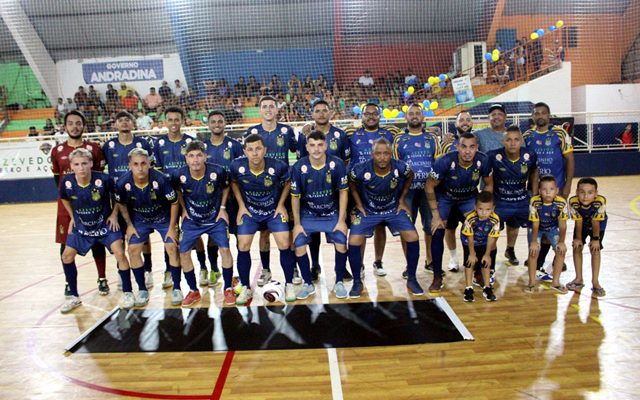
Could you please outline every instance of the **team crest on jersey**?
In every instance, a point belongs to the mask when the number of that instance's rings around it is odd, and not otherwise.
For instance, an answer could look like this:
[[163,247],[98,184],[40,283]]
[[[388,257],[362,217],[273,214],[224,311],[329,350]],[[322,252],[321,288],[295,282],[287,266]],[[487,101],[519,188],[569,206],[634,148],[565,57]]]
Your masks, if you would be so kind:
[[330,184],[332,183],[332,177],[330,172],[328,171],[327,170],[326,178],[326,182]]
[[277,140],[277,146],[284,146],[284,137],[282,135],[278,135]]
[[72,187],[72,183],[70,181],[66,181],[65,183],[65,187],[68,189],[71,189]]
[[545,140],[545,144],[546,146],[550,146],[551,144],[551,139],[552,138],[548,137]]
[[306,165],[302,165],[301,168],[301,172],[303,173],[307,173],[308,169]]
[[188,144],[193,140],[190,138],[186,138],[185,141],[186,144]]
[[338,147],[336,140],[332,138],[330,141],[329,149],[336,151]]
[[101,179],[96,179],[95,182],[95,186],[99,188],[100,186],[101,188],[103,183]]
[[126,191],[131,191],[131,185],[130,183],[126,183],[125,186],[124,185]]
[[352,225],[359,225],[361,223],[361,219],[360,215],[355,215],[355,216],[352,222]]
[[182,145],[181,148],[180,153],[181,151],[181,155],[185,156],[187,154],[186,150],[186,146],[184,145]]
[[529,161],[530,157],[529,153],[524,153],[523,157],[525,161]]
[[155,191],[153,190],[151,190],[150,193],[151,200],[157,200],[157,196]]
[[390,187],[391,189],[395,189],[397,187],[398,183],[397,177],[396,179],[395,177],[391,179],[390,183]]
[[215,189],[213,182],[208,182],[206,186],[206,192],[209,194],[213,193]]
[[339,132],[334,132],[334,136],[337,140],[340,136]]
[[57,147],[57,151],[60,152],[63,150],[63,146],[61,145]]
[[456,165],[455,161],[452,161],[450,168],[452,170],[454,170],[456,166]]
[[528,167],[526,163],[522,163],[521,166],[521,172],[522,174],[526,174],[528,171]]
[[98,188],[94,188],[91,195],[92,199],[93,200],[97,202],[98,201],[100,201],[101,197],[100,192],[96,189]]
[[156,190],[159,188],[159,185],[157,181],[152,181],[152,188]]
[[399,172],[397,168],[395,169],[394,170],[394,175],[396,178],[399,177]]
[[109,144],[109,148],[113,148],[115,147],[115,143],[112,141],[110,141]]
[[477,181],[475,180],[479,180],[480,174],[478,170],[476,170],[478,169],[474,170],[472,176],[472,180]]
[[229,160],[231,157],[231,155],[230,148],[226,148],[223,153],[223,157],[225,160]]
[[213,171],[210,175],[210,179],[214,181],[217,180],[217,174],[214,172]]
[[266,176],[264,180],[264,186],[267,187],[271,187],[273,184],[273,182],[270,176]]
[[164,146],[165,142],[165,141],[164,139],[160,139],[158,142],[159,146]]
[[244,174],[246,170],[245,167],[241,166],[242,167],[239,167],[238,171],[240,174]]
[[282,127],[280,130],[283,134],[286,133],[287,133],[287,129],[286,127]]
[[136,144],[136,148],[141,148],[142,146],[143,145],[139,142],[137,143]]
[[477,162],[477,167],[480,168],[482,164],[482,163],[479,159]]
[[274,175],[275,174],[275,170],[274,168],[270,168],[269,167],[268,172],[270,175]]
[[180,178],[180,182],[182,183],[186,183],[187,178],[185,177],[187,176],[181,175]]
[[364,177],[365,180],[367,181],[371,179],[371,173],[369,172],[365,172]]
[[258,132],[259,131],[255,128],[254,128],[252,129],[251,130],[251,134],[257,134]]
[[496,157],[495,157],[497,161],[502,161],[503,158],[501,154],[496,154]]
[[329,166],[331,170],[335,169],[335,163],[334,161],[330,161]]

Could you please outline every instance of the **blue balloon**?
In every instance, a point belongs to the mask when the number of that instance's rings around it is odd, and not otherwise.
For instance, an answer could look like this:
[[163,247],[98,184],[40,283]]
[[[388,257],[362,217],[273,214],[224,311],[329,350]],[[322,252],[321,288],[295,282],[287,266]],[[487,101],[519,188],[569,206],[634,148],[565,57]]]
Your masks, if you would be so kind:
[[401,111],[398,113],[397,119],[398,118],[403,118],[405,115],[405,113]]
[[425,99],[422,104],[423,104],[423,106],[427,109],[429,109],[430,105],[430,101],[426,99]]
[[428,84],[430,83],[425,83],[423,87],[424,87],[425,90],[428,90],[432,87]]
[[541,28],[537,30],[536,32],[540,38],[541,37],[543,36],[545,32],[544,29]]
[[443,73],[444,74],[440,74],[439,77],[440,81],[444,82],[446,80],[447,76]]
[[485,53],[485,58],[487,61],[491,61],[492,59],[492,54],[490,53]]
[[354,106],[352,110],[354,115],[359,115],[361,114],[361,110],[360,106]]
[[430,110],[426,111],[426,115],[427,117],[431,117],[435,116],[435,115],[434,111],[429,109]]
[[441,81],[439,84],[440,89],[441,88],[445,88],[446,87],[446,83],[445,81]]
[[427,115],[428,117],[428,111],[426,110],[422,110],[422,115],[426,117]]
[[557,29],[555,25],[553,25],[549,27],[549,31],[553,32]]
[[408,91],[405,91],[403,94],[405,98],[411,97],[410,96],[410,95]]

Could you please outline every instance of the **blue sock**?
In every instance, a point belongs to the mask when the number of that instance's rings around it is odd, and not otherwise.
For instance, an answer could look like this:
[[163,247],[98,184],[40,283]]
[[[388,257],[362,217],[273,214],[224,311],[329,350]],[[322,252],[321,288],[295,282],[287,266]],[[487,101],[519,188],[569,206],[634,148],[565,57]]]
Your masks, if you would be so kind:
[[192,291],[196,291],[198,290],[196,281],[195,270],[192,270],[188,272],[184,272],[185,278],[186,282],[187,280],[188,285]]
[[419,258],[420,247],[418,241],[406,242],[407,271],[408,279],[416,279],[416,271]]
[[310,284],[314,283],[312,281],[310,267],[309,259],[306,253],[302,256],[295,256],[296,260],[298,267],[299,265],[300,272],[305,283]]
[[361,272],[362,263],[361,246],[349,245],[348,252],[348,256],[350,267],[354,281],[361,281],[360,271]]
[[132,292],[132,287],[130,270],[128,269],[126,270],[118,270],[118,272],[121,278],[122,282],[122,291],[126,293],[127,292]]
[[72,296],[79,296],[77,286],[77,270],[76,265],[74,260],[70,263],[63,263],[63,268],[66,281],[69,287],[69,290]]
[[309,244],[309,250],[311,258],[312,263],[310,264],[314,267],[319,267],[319,254],[321,242],[321,234],[318,232],[314,232],[316,233],[311,234],[311,241]]
[[172,278],[173,284],[173,289],[176,290],[180,290],[181,274],[181,268],[178,266],[169,266]]
[[204,250],[201,251],[197,250],[196,251],[197,259],[200,265],[200,269],[203,270],[207,270],[206,261],[206,254]]
[[341,253],[336,250],[335,253],[335,265],[336,283],[343,281],[346,270],[347,253]]
[[219,272],[218,265],[217,266],[218,256],[218,250],[219,250],[218,246],[212,245],[214,246],[208,246],[207,249],[208,258],[211,266],[211,270],[217,272]]
[[434,276],[442,277],[442,263],[444,248],[444,239],[445,229],[437,229],[435,233],[432,238],[431,246],[432,256],[432,261],[434,268]]
[[132,271],[136,282],[138,286],[139,290],[147,290],[144,273],[145,273],[145,269],[141,267],[137,267],[139,268],[132,268]]
[[233,269],[232,267],[228,268],[222,268],[222,272],[224,283],[224,289],[231,288],[232,286],[233,273]]
[[280,250],[280,262],[284,272],[285,278],[285,283],[292,283],[294,273],[295,265],[295,257],[293,251],[290,249],[286,249],[284,250]]
[[237,266],[240,279],[241,283],[246,287],[250,287],[250,277],[251,263],[251,259],[249,251],[238,251],[238,255]]
[[151,270],[152,272],[152,257],[151,253],[143,253],[144,271],[150,272]]
[[260,251],[260,257],[263,269],[270,270],[270,251]]
[[164,271],[169,272],[171,271],[171,267],[169,259],[169,256],[165,249],[164,254],[164,258],[166,269],[166,270]]

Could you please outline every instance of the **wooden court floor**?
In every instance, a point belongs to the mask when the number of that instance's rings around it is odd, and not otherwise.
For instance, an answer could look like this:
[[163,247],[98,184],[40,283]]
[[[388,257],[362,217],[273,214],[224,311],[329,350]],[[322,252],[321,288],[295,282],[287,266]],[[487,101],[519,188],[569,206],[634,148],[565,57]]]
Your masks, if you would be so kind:
[[[84,305],[71,314],[62,316],[57,310],[63,301],[63,276],[54,239],[55,203],[0,206],[2,240],[0,244],[0,268],[4,279],[0,287],[0,399],[103,399],[124,397],[166,399],[212,398],[245,399],[640,399],[640,337],[640,295],[634,291],[640,289],[640,176],[599,178],[600,191],[608,200],[609,220],[603,250],[601,281],[608,295],[600,301],[590,298],[590,263],[585,261],[585,291],[581,294],[553,295],[548,289],[532,295],[522,293],[526,277],[525,267],[508,267],[503,264],[504,236],[498,241],[497,302],[488,304],[481,297],[474,303],[462,302],[463,274],[447,274],[444,297],[469,330],[476,341],[392,347],[203,353],[64,354],[64,347],[116,306],[120,295],[115,290],[105,298],[96,293],[96,274],[91,257],[79,258],[79,286]],[[357,301],[403,300],[408,297],[401,276],[404,263],[398,240],[389,236],[384,261],[388,277],[375,277],[371,270],[372,244],[366,254],[366,295]],[[169,294],[156,285],[151,293],[151,308],[170,307]],[[160,282],[164,263],[158,237],[154,239],[155,282]],[[222,305],[222,294],[209,288],[200,306]],[[114,290],[117,277],[113,257],[108,258],[107,274]],[[341,301],[322,290],[306,302]],[[523,229],[515,250],[522,261],[527,253]],[[572,258],[568,259],[569,270],[560,278],[565,284],[573,278]],[[327,261],[323,279],[332,283],[332,262]],[[420,266],[419,279],[426,287],[431,278]],[[323,259],[330,260],[334,250],[323,244]],[[273,250],[272,265],[277,277],[283,276],[275,264],[277,257]],[[253,274],[258,265],[256,252]]]

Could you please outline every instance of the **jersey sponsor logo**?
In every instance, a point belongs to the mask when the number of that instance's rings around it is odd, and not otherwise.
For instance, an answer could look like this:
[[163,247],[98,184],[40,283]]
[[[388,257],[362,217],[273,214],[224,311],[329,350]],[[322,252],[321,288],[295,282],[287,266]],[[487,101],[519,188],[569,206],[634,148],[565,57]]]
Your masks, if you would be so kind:
[[244,174],[246,170],[245,167],[241,166],[242,167],[239,167],[238,171],[240,174]]
[[273,168],[269,168],[268,171],[269,175],[274,175],[275,173],[275,169]]
[[165,141],[164,139],[160,139],[158,142],[159,146],[164,146],[165,142]]
[[529,153],[524,153],[523,157],[525,161],[527,161],[531,158],[530,157]]
[[96,179],[95,182],[95,186],[99,188],[100,186],[101,188],[103,183],[101,179]]
[[301,172],[303,173],[307,173],[308,169],[306,165],[302,165],[301,168]]
[[280,130],[283,134],[286,133],[287,133],[287,129],[286,127],[282,127]]
[[365,172],[364,177],[365,180],[367,181],[371,179],[371,173],[369,172]]
[[153,189],[156,189],[156,191],[159,187],[159,185],[157,181],[153,181],[152,184]]
[[334,136],[335,138],[339,138],[340,136],[339,132],[334,132]]
[[136,148],[142,148],[142,144],[139,142],[137,143],[136,144]]
[[210,179],[214,181],[217,180],[217,174],[214,172],[213,171],[210,175]]
[[186,176],[182,175],[180,177],[180,181],[181,183],[185,183],[187,179]]
[[115,147],[115,143],[112,141],[110,141],[108,146],[110,147],[108,148],[113,148]]
[[496,154],[495,159],[498,161],[502,161],[503,158],[501,154]]
[[394,175],[395,177],[399,177],[399,172],[397,168],[395,169],[394,170]]
[[124,185],[126,191],[131,191],[131,185],[130,183],[126,183],[125,186]]
[[334,161],[330,161],[329,166],[332,171],[335,167],[335,163]]
[[66,181],[65,183],[65,187],[68,189],[71,189],[72,187],[72,183],[70,181]]

